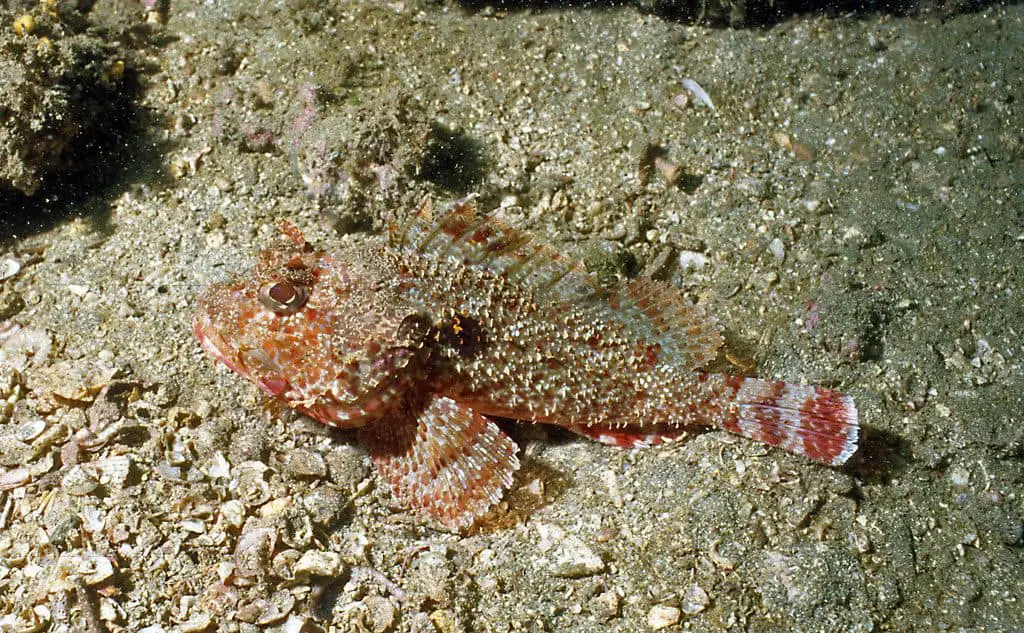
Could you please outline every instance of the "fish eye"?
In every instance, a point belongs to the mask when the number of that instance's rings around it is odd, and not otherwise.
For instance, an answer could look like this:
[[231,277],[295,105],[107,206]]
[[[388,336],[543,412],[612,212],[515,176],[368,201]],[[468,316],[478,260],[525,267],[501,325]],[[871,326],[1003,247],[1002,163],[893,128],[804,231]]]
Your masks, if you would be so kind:
[[258,296],[260,301],[264,306],[278,314],[293,314],[302,308],[308,297],[305,287],[286,281],[278,281],[267,284],[261,288]]

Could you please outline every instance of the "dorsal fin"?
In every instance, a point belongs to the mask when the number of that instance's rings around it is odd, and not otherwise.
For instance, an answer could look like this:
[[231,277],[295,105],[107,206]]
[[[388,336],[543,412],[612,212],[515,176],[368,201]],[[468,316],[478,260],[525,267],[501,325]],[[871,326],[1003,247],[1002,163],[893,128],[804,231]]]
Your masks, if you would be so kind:
[[391,241],[395,246],[442,259],[456,259],[460,264],[506,279],[511,282],[561,301],[577,301],[608,293],[599,284],[595,276],[587,272],[582,266],[525,232],[509,227],[491,216],[477,217],[474,203],[469,200],[455,202],[451,208],[435,216],[432,212],[428,201],[422,202],[405,226],[392,228]]
[[699,367],[714,359],[722,342],[720,327],[702,308],[691,303],[675,287],[650,279],[637,279],[611,289],[601,286],[596,276],[588,272],[579,264],[526,233],[507,226],[490,215],[478,219],[472,201],[457,201],[451,208],[436,216],[431,212],[430,203],[424,200],[403,227],[392,227],[391,240],[395,246],[442,259],[456,259],[460,264],[501,277],[534,291],[543,300],[571,304],[586,315],[623,324],[633,336],[660,344],[664,361],[692,368]]
[[671,362],[694,369],[702,366],[715,359],[723,341],[720,325],[716,319],[706,314],[702,306],[693,304],[674,286],[648,278],[638,278],[627,283],[616,292],[614,298],[618,303],[616,310],[622,315],[618,318],[633,331],[659,343],[665,351],[671,355]]

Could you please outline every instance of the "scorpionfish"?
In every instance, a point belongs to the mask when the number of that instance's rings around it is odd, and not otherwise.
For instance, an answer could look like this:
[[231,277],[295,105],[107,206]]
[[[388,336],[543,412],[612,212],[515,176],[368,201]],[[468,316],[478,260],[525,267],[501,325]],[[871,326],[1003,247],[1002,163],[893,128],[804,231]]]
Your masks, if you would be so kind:
[[519,466],[516,445],[493,420],[507,418],[557,425],[600,442],[623,447],[650,446],[681,437],[698,427],[723,429],[835,467],[842,464],[858,449],[858,413],[851,397],[826,388],[701,371],[723,345],[719,323],[672,286],[649,279],[636,279],[611,288],[549,246],[490,217],[478,218],[472,204],[460,201],[438,215],[424,201],[405,223],[391,225],[388,239],[348,245],[331,252],[314,250],[295,226],[285,222],[277,244],[261,252],[254,272],[237,282],[212,286],[202,296],[193,329],[205,350],[275,398],[325,424],[355,430],[396,497],[450,530],[468,527],[500,500]]

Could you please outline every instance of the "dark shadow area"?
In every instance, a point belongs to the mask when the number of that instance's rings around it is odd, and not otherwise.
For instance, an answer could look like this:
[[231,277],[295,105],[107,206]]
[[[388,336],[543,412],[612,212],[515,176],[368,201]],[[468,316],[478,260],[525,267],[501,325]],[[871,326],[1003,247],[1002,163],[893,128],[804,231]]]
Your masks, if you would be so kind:
[[421,178],[456,196],[465,196],[472,192],[484,179],[487,169],[482,143],[464,133],[454,131],[441,125],[435,124],[432,129],[430,146],[423,160],[420,174]]
[[351,572],[348,566],[343,566],[341,573],[334,577],[319,577],[311,586],[311,590],[307,600],[307,604],[309,611],[315,620],[322,622],[331,622],[335,608],[344,594],[344,588],[351,578]]
[[678,188],[690,195],[694,195],[699,187],[703,183],[704,177],[699,174],[687,172],[682,165],[672,161],[666,148],[656,143],[649,143],[640,157],[639,162],[641,181],[645,184],[657,175],[670,187]]
[[879,14],[900,15],[936,15],[942,18],[977,11],[1002,2],[995,0],[830,0],[824,2],[811,0],[545,0],[457,0],[459,5],[468,10],[479,11],[488,7],[510,11],[524,10],[593,9],[597,10],[631,6],[642,12],[654,14],[666,19],[687,23],[702,23],[714,26],[761,28],[768,27],[796,16],[807,14],[862,17]]
[[125,190],[127,182],[154,182],[166,177],[161,167],[161,158],[168,148],[160,146],[164,143],[148,136],[146,131],[157,126],[150,113],[136,106],[142,89],[136,77],[126,75],[121,90],[112,96],[108,93],[102,123],[84,132],[67,154],[61,157],[61,168],[47,175],[39,189],[31,196],[8,190],[0,190],[0,247],[6,247],[15,241],[49,229],[73,215],[88,218],[98,232],[109,231],[110,204]]
[[906,469],[912,458],[910,446],[904,439],[887,431],[863,425],[858,450],[841,469],[868,484],[886,484],[898,473]]

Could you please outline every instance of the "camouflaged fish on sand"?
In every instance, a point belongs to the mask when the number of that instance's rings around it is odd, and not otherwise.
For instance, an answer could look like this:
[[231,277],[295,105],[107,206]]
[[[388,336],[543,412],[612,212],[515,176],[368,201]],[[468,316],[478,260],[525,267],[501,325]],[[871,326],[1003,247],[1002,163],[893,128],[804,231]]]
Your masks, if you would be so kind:
[[469,203],[458,203],[436,216],[424,202],[408,222],[391,228],[389,241],[346,247],[327,252],[313,249],[294,226],[284,223],[281,241],[261,253],[255,271],[235,282],[213,286],[204,293],[194,323],[195,333],[207,352],[278,399],[328,425],[357,429],[378,470],[398,498],[449,529],[466,528],[499,500],[519,465],[516,445],[490,418],[497,417],[559,425],[589,438],[621,447],[651,446],[683,435],[697,426],[722,429],[831,465],[842,465],[858,448],[858,414],[851,397],[820,387],[701,372],[723,343],[718,322],[666,284],[642,278],[608,290],[589,273],[541,242],[490,217],[479,218]]

